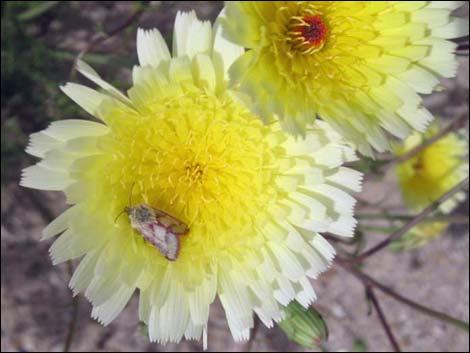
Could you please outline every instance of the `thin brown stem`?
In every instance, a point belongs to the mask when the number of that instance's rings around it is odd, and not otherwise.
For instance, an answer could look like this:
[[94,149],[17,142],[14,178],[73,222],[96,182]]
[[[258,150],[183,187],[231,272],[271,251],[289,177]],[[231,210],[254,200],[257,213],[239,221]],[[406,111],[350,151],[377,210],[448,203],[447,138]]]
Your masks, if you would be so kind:
[[90,50],[102,42],[116,35],[130,26],[141,17],[145,10],[143,7],[137,10],[122,23],[113,29],[107,32],[103,35],[99,36],[90,42],[84,50],[80,53],[79,57],[83,56],[86,52]]
[[401,295],[385,285],[359,270],[346,259],[337,258],[336,263],[349,272],[366,285],[372,286],[383,292],[383,293],[408,306],[415,310],[439,320],[453,325],[469,333],[469,325],[468,323],[436,310],[427,307]]
[[373,290],[372,286],[366,285],[366,291],[369,298],[377,313],[382,326],[395,352],[402,352],[392,330],[387,321],[385,315],[375,294]]
[[[75,335],[76,327],[78,318],[79,306],[79,297],[75,296],[72,300],[72,308],[71,319],[68,327],[63,349],[64,353],[69,351]],[[40,201],[36,191],[34,190],[30,190],[27,194],[38,210],[44,221],[47,223],[51,222],[54,218],[53,212],[46,206]],[[67,271],[69,276],[71,277],[74,271],[74,266],[72,261],[67,261]]]
[[[86,45],[84,49],[77,55],[75,59],[75,63],[91,50],[98,45],[123,31],[137,21],[138,21],[145,11],[145,8],[139,8],[124,21],[124,22],[113,29],[103,34],[98,35]],[[73,65],[72,69],[69,76],[72,80],[76,72],[76,65]]]
[[454,119],[444,128],[435,135],[425,141],[416,147],[412,149],[404,154],[393,159],[388,163],[382,167],[381,173],[385,174],[391,168],[396,165],[403,162],[408,160],[414,157],[431,145],[435,143],[446,136],[450,133],[457,130],[462,127],[466,119],[465,114]]
[[[355,218],[362,220],[375,220],[398,221],[409,221],[413,219],[415,215],[396,214],[370,213],[358,213]],[[465,215],[436,215],[427,218],[422,222],[446,222],[456,224],[469,224],[469,217]]]
[[436,210],[439,206],[468,185],[469,181],[468,177],[453,188],[446,193],[438,200],[434,202],[411,220],[378,244],[360,255],[350,260],[352,262],[360,262],[364,260],[372,255],[385,248],[392,242],[400,238],[410,230],[425,219],[429,215]]
[[78,318],[79,308],[80,304],[79,297],[78,295],[72,298],[72,316],[68,327],[67,334],[64,345],[63,350],[63,352],[69,352],[75,336],[76,329]]
[[254,324],[250,339],[249,339],[244,350],[245,352],[249,352],[252,350],[254,342],[256,341],[256,337],[259,331],[260,326],[260,322],[259,318],[255,316],[254,320]]

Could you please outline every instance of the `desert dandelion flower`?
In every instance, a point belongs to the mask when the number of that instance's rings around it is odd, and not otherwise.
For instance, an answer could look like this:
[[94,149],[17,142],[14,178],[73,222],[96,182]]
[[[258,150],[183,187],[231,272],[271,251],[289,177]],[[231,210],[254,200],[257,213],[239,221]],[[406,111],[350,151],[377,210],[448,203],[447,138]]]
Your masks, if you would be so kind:
[[447,228],[451,224],[448,222],[430,221],[428,222],[424,222],[414,227],[401,238],[396,240],[391,243],[391,247],[393,250],[402,251],[414,249],[419,248],[424,246],[433,240],[439,237]]
[[[395,170],[405,205],[413,212],[418,212],[425,208],[467,177],[469,172],[468,157],[468,141],[463,130],[450,133],[424,149],[408,160],[397,164]],[[394,146],[394,153],[402,155],[422,144],[426,140],[436,135],[439,131],[439,123],[432,123],[425,133],[414,133],[401,143]],[[460,192],[440,206],[440,212],[449,213],[465,198],[465,192]]]
[[297,135],[305,133],[305,127],[318,116],[325,120],[350,141],[354,142],[362,153],[372,156],[373,150],[382,151],[390,148],[386,131],[400,138],[405,138],[414,130],[423,131],[433,116],[423,107],[419,94],[429,94],[439,86],[438,77],[455,77],[457,65],[454,53],[456,44],[446,39],[468,35],[468,20],[451,16],[451,12],[464,3],[456,1],[432,1],[428,2],[402,1],[391,2],[363,1],[273,1],[263,2],[231,1],[226,3],[224,33],[231,41],[249,49],[234,64],[230,70],[232,83],[253,98],[250,107],[267,121],[278,119],[285,130]]
[[[44,229],[44,239],[60,234],[49,251],[55,264],[77,258],[82,259],[69,284],[75,293],[83,292],[93,305],[92,316],[106,325],[116,318],[137,288],[140,294],[139,316],[148,326],[150,339],[161,343],[200,338],[207,325],[210,305],[218,296],[225,310],[230,329],[236,340],[248,339],[254,312],[268,326],[283,318],[283,308],[295,299],[306,307],[316,298],[309,280],[327,268],[334,255],[334,250],[318,232],[329,232],[342,236],[351,236],[356,222],[353,216],[354,199],[349,193],[360,190],[361,174],[342,166],[343,162],[355,159],[354,152],[337,133],[322,123],[306,130],[306,139],[301,141],[285,136],[277,122],[265,126],[240,101],[241,95],[227,89],[227,68],[243,52],[242,48],[227,42],[220,34],[220,28],[198,20],[194,13],[179,13],[176,17],[173,40],[173,57],[158,30],[138,30],[137,49],[140,65],[133,69],[133,85],[127,97],[101,79],[95,71],[83,62],[78,62],[78,70],[101,88],[101,92],[73,83],[66,84],[62,89],[68,96],[101,121],[67,120],[54,122],[45,130],[32,135],[27,152],[42,159],[39,163],[24,170],[22,185],[39,189],[64,191],[71,207]],[[139,204],[160,210],[188,227],[179,234],[179,252],[169,259],[141,235],[127,215],[117,217],[124,210]]]
[[[463,129],[456,132],[452,132],[420,151],[411,158],[395,165],[395,172],[405,206],[412,212],[419,212],[441,197],[442,195],[468,176],[468,140]],[[396,250],[407,250],[421,247],[440,236],[451,223],[443,221],[426,221],[415,226],[400,239],[392,243],[392,248]],[[440,131],[439,123],[433,122],[424,133],[415,132],[401,143],[394,143],[393,148],[394,153],[399,156],[405,154],[421,145],[425,141],[436,135]],[[465,192],[460,192],[439,206],[440,213],[447,214],[453,211],[466,197]]]

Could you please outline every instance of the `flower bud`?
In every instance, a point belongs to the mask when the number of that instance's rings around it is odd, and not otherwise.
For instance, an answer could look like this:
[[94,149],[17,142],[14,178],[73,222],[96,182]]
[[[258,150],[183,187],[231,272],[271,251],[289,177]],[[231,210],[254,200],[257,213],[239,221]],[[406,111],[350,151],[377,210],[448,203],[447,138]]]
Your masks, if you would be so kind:
[[328,337],[328,328],[323,318],[313,307],[305,308],[296,301],[292,301],[285,309],[285,319],[280,322],[279,323],[280,328],[286,333],[289,339],[303,346],[311,349],[316,348]]

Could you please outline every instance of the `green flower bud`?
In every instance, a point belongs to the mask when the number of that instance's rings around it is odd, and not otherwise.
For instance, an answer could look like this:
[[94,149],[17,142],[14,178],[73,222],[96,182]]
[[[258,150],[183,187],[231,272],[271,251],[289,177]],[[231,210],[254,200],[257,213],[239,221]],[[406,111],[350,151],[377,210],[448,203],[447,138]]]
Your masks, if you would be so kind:
[[277,324],[287,335],[289,339],[303,346],[311,349],[316,348],[328,337],[328,328],[323,318],[313,307],[305,308],[296,301],[292,301],[285,309],[286,318]]

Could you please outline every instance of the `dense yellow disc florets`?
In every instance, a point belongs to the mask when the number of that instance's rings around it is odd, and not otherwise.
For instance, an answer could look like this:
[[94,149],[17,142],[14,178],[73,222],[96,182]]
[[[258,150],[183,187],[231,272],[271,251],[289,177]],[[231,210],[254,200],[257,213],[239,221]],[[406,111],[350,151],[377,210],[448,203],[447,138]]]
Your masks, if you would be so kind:
[[252,248],[258,239],[252,230],[262,226],[265,219],[263,212],[276,198],[276,192],[272,187],[274,156],[264,139],[268,129],[252,114],[228,97],[220,97],[191,85],[181,88],[177,97],[166,97],[141,102],[144,113],[131,115],[112,106],[103,109],[103,119],[109,120],[110,133],[102,138],[101,144],[107,146],[107,171],[102,185],[114,189],[116,213],[126,207],[133,183],[133,204],[144,202],[170,214],[185,222],[190,228],[190,233],[182,238],[180,261],[192,261],[203,256],[209,260],[238,244],[242,247]]

